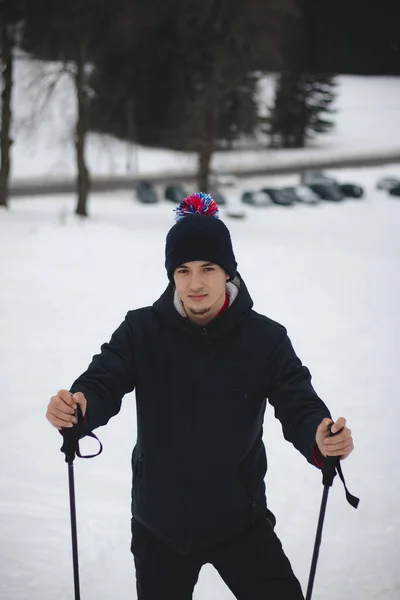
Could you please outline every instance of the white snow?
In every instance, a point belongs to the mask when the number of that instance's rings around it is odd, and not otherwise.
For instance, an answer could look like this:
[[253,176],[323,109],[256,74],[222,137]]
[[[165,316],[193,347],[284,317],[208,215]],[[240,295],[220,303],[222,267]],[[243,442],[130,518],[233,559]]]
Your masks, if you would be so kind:
[[[257,149],[215,153],[212,163],[213,168],[223,171],[287,164],[299,159],[341,158],[375,154],[384,151],[400,151],[400,77],[375,77],[339,76],[335,106],[337,113],[334,117],[336,128],[328,135],[318,136],[308,148],[297,150],[285,150]],[[44,64],[21,55],[16,61],[14,91],[13,95],[15,140],[12,149],[12,178],[17,179],[29,177],[72,177],[75,172],[75,161],[73,139],[76,104],[72,81],[68,74],[61,72],[61,65],[54,63]],[[192,173],[196,170],[197,159],[195,154],[140,147],[135,149],[130,145],[106,135],[89,134],[87,144],[87,159],[92,175],[123,174],[133,173],[148,176],[161,172],[178,174]],[[273,99],[274,77],[265,77],[259,84],[260,113],[265,114]],[[58,83],[52,88],[53,81]]]
[[[290,208],[246,209],[246,219],[238,221],[223,215],[231,231],[240,271],[250,290],[257,310],[285,324],[297,352],[313,374],[314,385],[336,417],[345,416],[354,434],[356,450],[342,465],[350,491],[361,498],[358,511],[348,506],[340,480],[336,480],[330,493],[314,592],[318,600],[398,600],[400,592],[400,541],[398,441],[399,405],[398,366],[400,330],[399,238],[400,200],[373,189],[380,175],[400,175],[400,166],[339,173],[342,180],[355,179],[367,186],[365,199]],[[167,284],[163,261],[165,234],[173,222],[172,203],[142,206],[127,193],[93,195],[90,202],[91,219],[83,221],[72,215],[76,199],[66,196],[12,200],[10,210],[0,212],[1,291],[0,296],[0,348],[2,417],[0,428],[0,597],[4,600],[65,600],[73,598],[67,468],[60,450],[61,436],[45,420],[46,403],[59,388],[68,387],[122,320],[127,310],[154,302]],[[82,600],[130,600],[136,597],[134,569],[130,549],[130,456],[136,433],[134,395],[124,399],[121,413],[97,432],[105,447],[102,456],[92,460],[76,460],[75,469],[80,559],[81,593]],[[268,407],[264,434],[269,460],[267,483],[269,505],[277,517],[277,532],[305,591],[309,572],[322,491],[321,476],[283,438],[279,424]],[[194,600],[227,600],[234,598],[211,565],[202,569]],[[241,186],[251,188],[262,182],[241,181]],[[263,178],[265,185],[279,180]]]

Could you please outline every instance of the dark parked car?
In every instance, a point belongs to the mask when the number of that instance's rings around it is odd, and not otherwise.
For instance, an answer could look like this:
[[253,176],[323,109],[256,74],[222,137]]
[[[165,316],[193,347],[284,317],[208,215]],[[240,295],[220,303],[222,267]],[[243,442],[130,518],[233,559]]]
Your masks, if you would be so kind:
[[137,182],[136,189],[136,195],[138,200],[143,203],[158,203],[158,198],[157,193],[154,186],[151,181],[146,181],[142,180]]
[[270,196],[266,193],[262,191],[258,191],[254,192],[247,191],[242,194],[242,201],[243,203],[258,207],[269,206],[272,204],[272,200]]
[[393,196],[397,196],[400,197],[400,184],[397,186],[393,187],[390,189],[389,190],[389,195]]
[[290,194],[286,194],[283,190],[274,188],[263,188],[261,191],[267,193],[275,204],[283,206],[293,206],[296,202]]
[[347,183],[343,184],[339,184],[339,186],[345,197],[357,198],[361,198],[364,194],[364,190],[361,186],[353,184]]
[[[329,184],[335,185],[339,187],[344,197],[361,198],[364,194],[364,189],[359,185],[350,182],[342,183],[332,177],[325,175],[324,172],[318,171],[311,171],[303,174],[303,183],[311,187],[316,184]],[[323,198],[326,199],[336,200],[340,199],[335,197],[336,198]],[[332,195],[329,191],[328,196]],[[338,194],[333,193],[334,197]]]
[[172,184],[165,187],[165,198],[177,204],[181,202],[189,195],[186,189],[180,184]]
[[310,183],[309,186],[321,199],[332,201],[340,201],[344,199],[344,195],[338,184],[329,181],[321,182],[315,183]]
[[295,188],[291,187],[283,187],[285,188],[281,188],[277,191],[280,191],[286,197],[292,200],[293,205],[294,204],[298,202],[298,198],[295,192]]

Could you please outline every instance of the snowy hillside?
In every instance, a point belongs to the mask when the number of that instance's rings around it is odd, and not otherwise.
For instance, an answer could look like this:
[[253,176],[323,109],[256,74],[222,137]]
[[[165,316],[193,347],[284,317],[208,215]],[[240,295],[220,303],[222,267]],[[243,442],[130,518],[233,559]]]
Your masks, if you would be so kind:
[[[336,480],[330,494],[314,591],[315,600],[398,600],[400,587],[400,485],[397,445],[400,418],[398,379],[400,324],[400,297],[399,260],[400,200],[375,190],[375,181],[383,174],[400,175],[399,166],[339,173],[341,179],[356,179],[367,186],[365,199],[290,208],[247,209],[247,218],[240,221],[227,218],[241,272],[253,297],[255,309],[285,324],[297,352],[313,374],[313,383],[336,417],[346,416],[353,433],[357,450],[342,465],[350,491],[362,499],[357,512],[346,503],[341,482]],[[0,425],[0,596],[2,600],[69,600],[73,597],[67,474],[59,434],[44,420],[49,397],[72,382],[130,309],[153,303],[167,284],[163,263],[165,234],[174,221],[170,202],[148,206],[140,205],[127,193],[93,194],[90,210],[93,218],[82,221],[73,216],[74,198],[70,196],[12,200],[10,210],[0,213],[1,296],[0,301],[2,419]],[[104,454],[90,461],[77,460],[75,466],[82,600],[136,599],[133,563],[130,553],[130,457],[136,434],[135,400],[132,394],[125,398],[121,413],[97,433],[104,444]],[[277,517],[277,532],[305,591],[322,493],[321,476],[284,439],[270,406],[266,414],[264,438],[269,460],[267,479],[268,503]],[[234,598],[210,564],[202,569],[194,600],[230,600]],[[254,181],[243,181],[243,186],[254,187]]]
[[[60,66],[56,64],[43,64],[38,61],[29,61],[22,56],[16,61],[14,98],[15,118],[14,126],[15,140],[12,150],[12,178],[73,176],[75,169],[73,141],[74,120],[76,111],[71,79],[65,73],[59,78]],[[219,152],[214,156],[213,166],[221,170],[240,169],[251,167],[288,163],[299,157],[344,156],[378,152],[384,150],[400,150],[400,77],[359,77],[343,76],[338,78],[336,128],[331,134],[318,138],[313,147],[303,150],[278,151],[274,150],[238,151],[233,153]],[[92,174],[126,174],[134,170],[134,153],[133,148],[108,136],[90,134],[88,144],[88,161]],[[138,168],[140,174],[192,171],[196,168],[196,157],[192,154],[139,147],[138,152]],[[271,80],[267,78],[260,86],[260,98],[266,105],[270,104],[272,92]],[[53,80],[58,81],[49,98],[48,89]]]

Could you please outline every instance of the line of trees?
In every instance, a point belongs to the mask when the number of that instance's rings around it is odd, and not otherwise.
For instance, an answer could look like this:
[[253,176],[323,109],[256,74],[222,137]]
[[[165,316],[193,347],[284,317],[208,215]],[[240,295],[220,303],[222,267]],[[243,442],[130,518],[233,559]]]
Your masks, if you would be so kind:
[[[198,186],[207,191],[213,152],[220,147],[230,147],[242,135],[252,136],[260,127],[256,95],[258,78],[269,72],[279,73],[274,104],[266,123],[273,145],[281,147],[303,147],[313,135],[326,132],[333,126],[331,105],[336,93],[332,54],[315,46],[315,40],[321,40],[321,31],[335,25],[337,34],[340,20],[340,1],[327,5],[303,0],[168,0],[0,0],[0,38],[2,89],[1,102],[1,128],[0,205],[6,205],[10,166],[12,118],[13,51],[17,46],[34,57],[44,60],[58,61],[73,80],[77,110],[75,141],[78,201],[76,211],[78,215],[87,216],[87,201],[90,190],[90,177],[85,151],[88,131],[106,132],[120,138],[151,146],[165,147],[196,152],[198,156]],[[336,52],[341,60],[344,54]]]

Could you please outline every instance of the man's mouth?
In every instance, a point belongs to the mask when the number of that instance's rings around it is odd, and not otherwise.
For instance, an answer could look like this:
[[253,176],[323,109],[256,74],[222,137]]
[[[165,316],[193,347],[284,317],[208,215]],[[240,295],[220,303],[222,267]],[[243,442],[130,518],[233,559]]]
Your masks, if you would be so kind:
[[203,294],[199,295],[189,295],[189,298],[194,301],[199,301],[205,298],[206,296],[206,294]]

